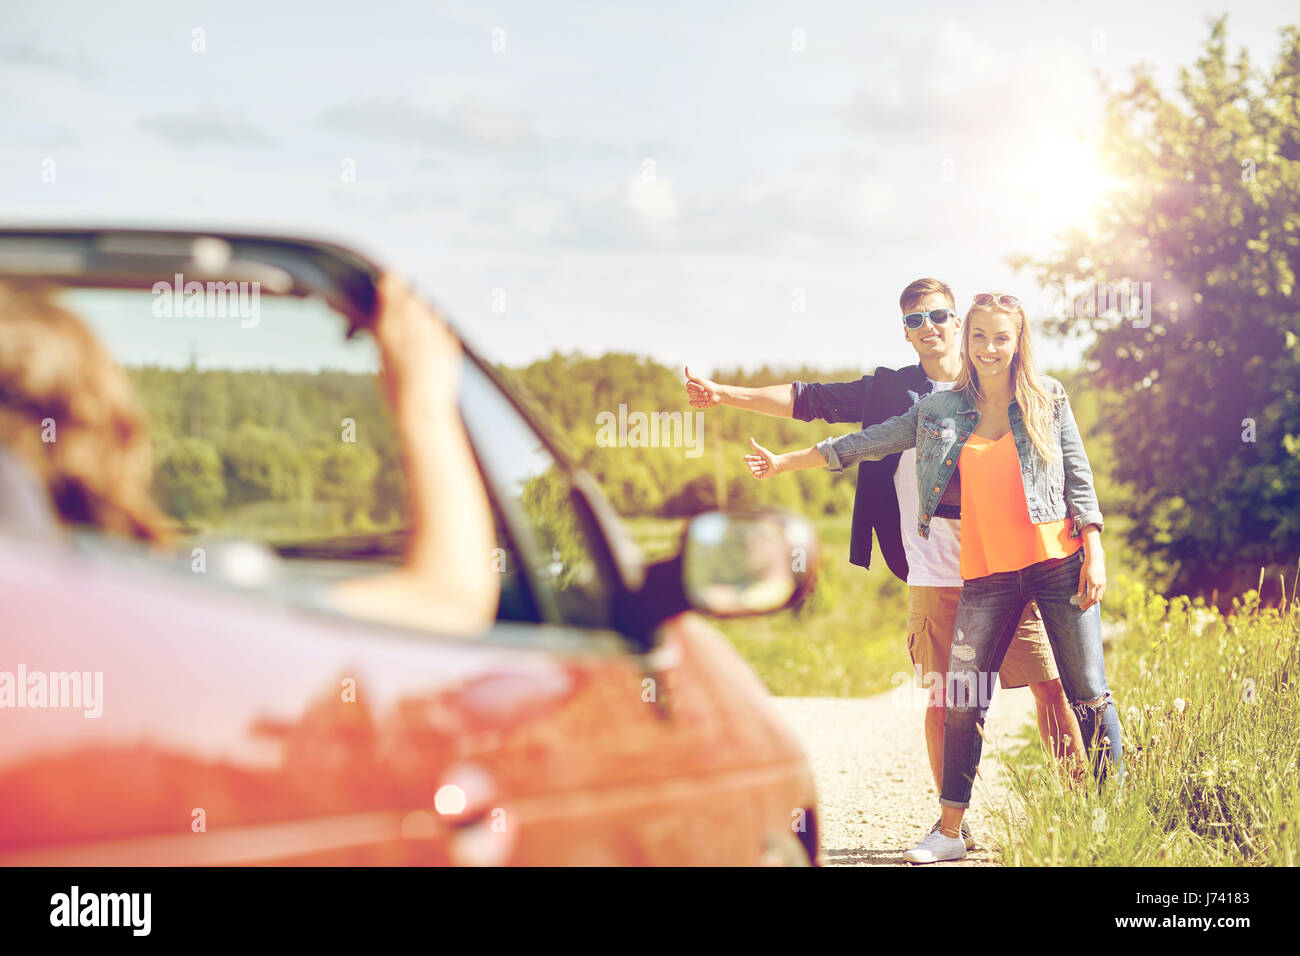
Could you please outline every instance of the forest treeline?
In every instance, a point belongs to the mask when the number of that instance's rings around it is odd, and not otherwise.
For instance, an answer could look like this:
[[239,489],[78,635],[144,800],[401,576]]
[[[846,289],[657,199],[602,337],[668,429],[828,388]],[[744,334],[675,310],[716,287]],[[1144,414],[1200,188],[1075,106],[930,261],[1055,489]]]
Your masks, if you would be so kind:
[[146,367],[129,370],[150,422],[155,448],[154,495],[162,507],[189,527],[226,530],[259,527],[268,536],[367,530],[400,524],[405,493],[395,432],[374,376],[332,371],[318,373],[181,369]]
[[[400,523],[404,489],[395,431],[373,376],[334,371],[316,373],[149,368],[130,370],[150,421],[155,445],[155,498],[171,515],[198,529],[259,526],[265,531],[323,534],[392,527]],[[772,419],[720,407],[701,412],[688,408],[682,373],[642,357],[618,353],[595,357],[555,354],[521,368],[496,367],[504,377],[524,387],[576,462],[597,478],[616,509],[626,517],[677,517],[719,506],[780,505],[811,514],[849,514],[857,474],[798,473],[785,482],[755,482],[741,462],[751,436],[775,449],[808,444],[852,427]],[[721,371],[720,379],[739,384],[768,384],[784,380],[856,380],[861,370],[763,369],[750,373]],[[638,430],[638,416],[663,428]]]

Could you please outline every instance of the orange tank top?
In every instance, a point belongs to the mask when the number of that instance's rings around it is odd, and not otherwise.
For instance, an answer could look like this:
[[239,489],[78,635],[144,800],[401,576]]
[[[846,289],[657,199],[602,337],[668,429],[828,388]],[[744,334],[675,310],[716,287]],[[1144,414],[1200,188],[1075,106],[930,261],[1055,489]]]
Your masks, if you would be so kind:
[[1069,556],[1082,546],[1082,539],[1070,537],[1070,520],[1065,519],[1039,524],[1031,523],[1021,475],[1021,466],[1012,432],[996,440],[970,434],[958,461],[961,483],[961,523],[960,572],[964,580],[1020,569],[1044,560]]

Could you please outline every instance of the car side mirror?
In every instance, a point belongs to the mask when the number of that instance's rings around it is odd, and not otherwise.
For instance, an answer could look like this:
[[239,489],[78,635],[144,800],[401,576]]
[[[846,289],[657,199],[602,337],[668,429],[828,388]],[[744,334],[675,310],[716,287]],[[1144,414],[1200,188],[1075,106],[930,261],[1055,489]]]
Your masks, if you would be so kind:
[[775,510],[744,513],[713,511],[695,516],[684,529],[681,556],[682,585],[688,604],[697,611],[715,617],[737,617],[767,613],[796,604],[811,590],[820,556],[819,538],[810,522],[800,516]]

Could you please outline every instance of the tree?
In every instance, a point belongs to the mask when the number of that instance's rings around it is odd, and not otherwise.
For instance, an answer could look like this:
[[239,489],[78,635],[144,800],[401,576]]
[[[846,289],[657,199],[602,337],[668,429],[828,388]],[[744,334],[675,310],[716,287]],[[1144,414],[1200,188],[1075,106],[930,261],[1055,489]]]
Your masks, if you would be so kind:
[[353,526],[365,515],[363,524],[369,521],[368,510],[372,502],[372,487],[381,462],[379,456],[367,446],[340,442],[335,445],[314,449],[306,456],[313,475],[313,495],[316,501],[334,503],[342,506],[344,525]]
[[1122,499],[1101,504],[1133,519],[1133,546],[1167,566],[1173,589],[1193,593],[1237,591],[1267,564],[1294,567],[1300,541],[1300,315],[1295,296],[1300,246],[1300,28],[1286,27],[1280,54],[1271,72],[1253,69],[1244,50],[1230,60],[1225,43],[1226,19],[1213,22],[1203,56],[1180,74],[1177,98],[1161,93],[1147,68],[1135,69],[1131,89],[1109,91],[1101,149],[1126,186],[1110,195],[1092,230],[1068,233],[1061,255],[1039,260],[1019,256],[1012,265],[1033,267],[1042,280],[1072,289],[1065,310],[1051,321],[1056,331],[1079,330],[1095,333],[1082,376],[1101,391],[1100,425],[1114,442],[1116,477],[1127,490]]
[[215,447],[207,440],[195,438],[182,438],[167,445],[155,470],[154,489],[158,504],[170,514],[185,521],[197,518],[211,518],[220,514],[226,498],[226,488],[223,476],[221,459]]
[[407,486],[401,458],[396,448],[386,448],[380,459],[371,487],[372,504],[369,515],[372,523],[382,527],[405,524]]
[[306,498],[308,474],[301,452],[278,430],[246,422],[233,432],[223,452],[224,469],[230,504],[237,505],[261,501],[300,502]]

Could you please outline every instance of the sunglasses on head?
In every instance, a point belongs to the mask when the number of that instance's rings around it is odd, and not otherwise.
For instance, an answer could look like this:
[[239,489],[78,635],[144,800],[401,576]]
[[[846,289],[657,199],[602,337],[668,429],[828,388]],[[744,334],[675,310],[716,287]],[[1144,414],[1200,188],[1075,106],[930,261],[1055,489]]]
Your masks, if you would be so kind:
[[974,297],[973,304],[979,307],[986,307],[995,305],[1000,308],[1008,310],[1016,310],[1020,305],[1020,300],[1015,296],[1007,294],[980,293]]
[[915,330],[921,328],[928,317],[935,326],[944,324],[955,312],[950,309],[945,308],[922,312],[909,313],[903,316],[903,322],[908,329]]

